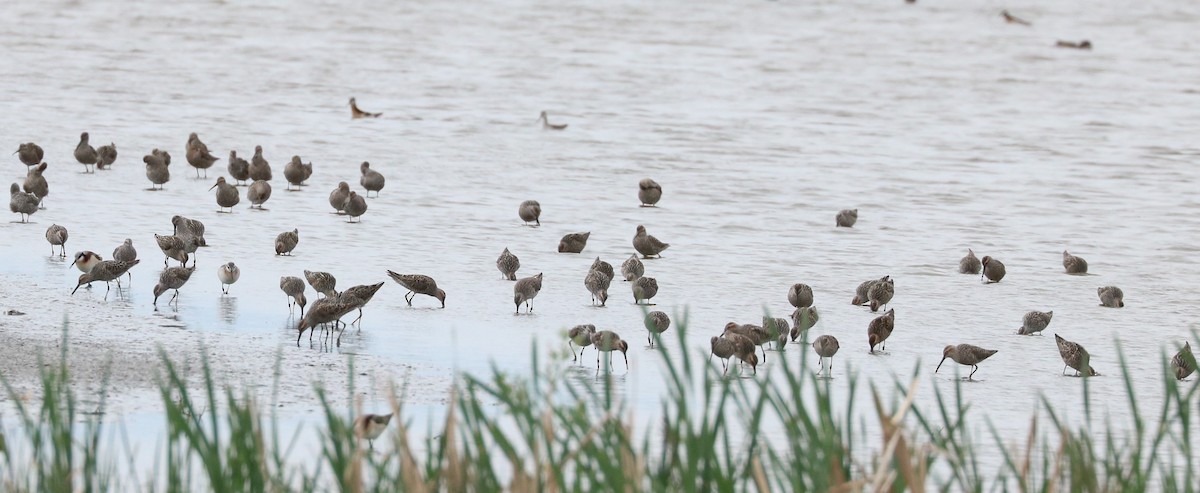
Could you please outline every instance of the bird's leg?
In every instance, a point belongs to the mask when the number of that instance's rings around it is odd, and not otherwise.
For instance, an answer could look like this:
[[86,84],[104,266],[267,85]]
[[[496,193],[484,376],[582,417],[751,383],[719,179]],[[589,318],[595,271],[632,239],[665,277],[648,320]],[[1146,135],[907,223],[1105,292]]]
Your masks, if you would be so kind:
[[573,349],[572,341],[569,338],[568,343],[569,349],[571,350],[573,357],[573,361],[577,361],[578,359],[574,350]]
[[359,312],[359,316],[350,324],[352,325],[360,321],[362,317],[362,310],[360,307],[358,311]]
[[626,368],[628,372],[629,367],[628,365],[628,361],[626,353],[623,352],[622,354],[626,364]]
[[969,380],[971,380],[973,378],[973,374],[978,370],[978,366],[977,365],[973,365],[973,371],[969,374],[968,379]]
[[410,291],[410,292],[405,295],[406,303],[407,301],[408,306],[412,306],[412,299],[415,298],[415,292]]

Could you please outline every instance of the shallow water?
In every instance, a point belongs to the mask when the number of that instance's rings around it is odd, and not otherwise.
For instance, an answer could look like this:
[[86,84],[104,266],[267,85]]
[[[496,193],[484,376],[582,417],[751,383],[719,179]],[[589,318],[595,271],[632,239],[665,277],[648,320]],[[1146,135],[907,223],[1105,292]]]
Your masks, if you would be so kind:
[[[78,272],[49,254],[43,233],[52,222],[69,227],[68,252],[91,249],[106,257],[125,237],[132,238],[141,255],[125,310],[162,317],[163,330],[272,334],[290,351],[364,353],[446,374],[503,369],[529,373],[531,339],[559,351],[561,330],[582,322],[617,331],[630,341],[630,371],[618,381],[640,417],[656,412],[665,387],[626,282],[614,281],[608,308],[592,308],[581,280],[596,255],[620,267],[638,223],[671,246],[662,259],[646,260],[647,274],[659,280],[658,310],[691,316],[688,346],[700,354],[727,321],[757,322],[765,309],[786,317],[788,285],[810,283],[822,316],[811,337],[831,333],[841,340],[834,381],[844,385],[846,364],[886,386],[920,364],[927,380],[944,344],[971,343],[999,350],[964,388],[968,400],[1003,432],[1024,433],[1040,395],[1065,409],[1080,405],[1079,379],[1062,377],[1054,332],[1087,346],[1100,373],[1116,374],[1118,340],[1151,407],[1160,386],[1160,353],[1189,338],[1190,279],[1196,278],[1200,205],[1193,170],[1200,65],[1192,55],[1197,12],[1178,2],[1004,5],[1035,25],[1007,25],[991,2],[735,2],[639,4],[493,1],[465,6],[435,2],[196,2],[163,9],[152,3],[48,3],[21,0],[1,7],[0,72],[0,140],[13,148],[31,139],[46,149],[51,194],[31,225],[0,223],[0,273],[36,274],[68,296]],[[277,279],[306,269],[330,271],[345,286],[387,281],[367,310],[361,333],[348,332],[339,349],[296,342]],[[233,214],[218,214],[210,187],[225,170],[224,158],[199,181],[184,159],[183,144],[194,130],[220,158],[235,148],[247,160],[259,144],[275,170],[274,193],[263,212],[248,210],[245,195]],[[175,213],[205,221],[210,247],[199,251],[198,270],[173,307],[151,305],[160,256],[151,234],[169,234]],[[848,303],[858,282],[888,274],[896,280],[896,329],[883,356],[868,355],[864,328],[873,315]],[[356,184],[362,160],[389,180],[359,225],[332,214],[326,198],[340,180]],[[521,258],[520,276],[546,273],[533,315],[514,316],[511,287],[493,266],[505,246]],[[80,131],[90,131],[94,145],[116,142],[120,155],[112,170],[85,176],[71,154]],[[422,295],[409,308],[385,270],[433,275],[448,294],[446,310]],[[954,271],[967,247],[1005,262],[1009,276],[993,286]],[[140,158],[154,147],[173,153],[172,180],[162,192],[149,192]],[[284,192],[283,166],[294,153],[314,163],[315,173],[302,192]],[[1035,309],[1056,312],[1045,337],[1015,337],[1023,313]],[[648,175],[664,186],[658,208],[638,208],[636,183]],[[558,238],[576,230],[593,232],[583,255],[555,254]],[[214,271],[227,260],[242,266],[242,280],[223,298]],[[1097,307],[1096,286],[1120,285],[1128,306],[1120,310]],[[1094,379],[1093,399],[1125,402],[1119,377]],[[297,227],[302,239],[293,257],[273,256],[273,237]],[[524,227],[515,212],[526,198],[542,202],[542,228]],[[1088,259],[1093,276],[1062,274],[1063,248]],[[352,121],[344,103],[351,96],[383,119]],[[852,229],[833,228],[835,212],[858,207],[860,222]],[[1094,51],[1055,49],[1055,39],[1091,39]],[[542,109],[568,130],[543,132],[533,120]],[[952,389],[954,373],[944,370],[920,390]],[[13,155],[4,172],[18,182],[25,171]],[[1107,407],[1119,424],[1128,411],[1116,403]],[[105,303],[96,289],[75,294]],[[770,353],[762,379],[776,370]]]

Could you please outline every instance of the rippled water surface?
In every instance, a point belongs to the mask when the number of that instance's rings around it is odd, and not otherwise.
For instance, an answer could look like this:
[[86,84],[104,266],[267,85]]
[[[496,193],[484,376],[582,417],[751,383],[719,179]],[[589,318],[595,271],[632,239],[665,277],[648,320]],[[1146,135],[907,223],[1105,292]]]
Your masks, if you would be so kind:
[[[654,413],[665,390],[659,353],[649,350],[627,283],[614,281],[608,308],[592,308],[582,278],[597,255],[619,267],[639,223],[671,246],[662,259],[646,260],[647,274],[659,279],[658,310],[691,315],[687,349],[706,356],[708,340],[728,321],[755,322],[765,309],[786,316],[788,285],[811,284],[822,319],[812,332],[841,339],[833,386],[844,393],[846,365],[886,386],[922,365],[921,405],[932,402],[932,387],[952,388],[954,371],[929,378],[945,344],[968,343],[1000,350],[964,388],[967,398],[1003,432],[1023,433],[1040,395],[1068,410],[1080,405],[1080,379],[1062,377],[1053,332],[1086,345],[1100,373],[1118,374],[1118,340],[1151,406],[1160,387],[1160,353],[1190,338],[1200,207],[1196,191],[1198,108],[1197,7],[1179,1],[1077,3],[903,2],[351,2],[19,2],[0,5],[0,146],[33,140],[45,148],[51,194],[31,225],[0,223],[0,274],[35,274],[67,296],[78,272],[49,255],[44,229],[54,222],[70,228],[68,251],[93,250],[105,255],[129,236],[143,258],[121,309],[162,318],[163,330],[274,334],[286,351],[365,353],[439,372],[530,371],[530,341],[559,350],[561,330],[581,322],[616,331],[631,342],[628,374],[617,358],[616,380],[641,417]],[[388,281],[367,310],[361,333],[348,332],[340,349],[296,342],[278,279],[306,269],[330,271],[342,286]],[[267,212],[250,211],[245,196],[233,214],[218,214],[210,187],[226,168],[224,158],[200,180],[183,158],[187,133],[196,131],[218,157],[234,148],[247,159],[260,144],[276,173]],[[152,233],[169,234],[175,213],[203,220],[211,247],[199,252],[197,273],[183,289],[178,307],[154,312],[151,289],[161,268]],[[887,274],[896,279],[896,329],[884,355],[868,355],[865,330],[872,313],[848,303],[858,282]],[[330,213],[327,196],[341,180],[357,185],[362,160],[387,176],[387,185],[358,225]],[[521,259],[520,276],[546,273],[533,315],[513,316],[512,283],[501,280],[493,262],[506,246]],[[432,275],[448,293],[446,310],[422,295],[409,308],[385,270]],[[71,156],[80,131],[90,131],[94,146],[114,142],[121,154],[112,169],[87,176]],[[954,271],[967,247],[1005,262],[1009,276],[993,286]],[[141,157],[154,147],[173,153],[172,180],[162,192],[149,192]],[[295,153],[315,165],[304,191],[286,193],[282,167]],[[1046,337],[1015,337],[1023,313],[1036,309],[1056,312]],[[646,176],[661,182],[665,194],[658,208],[639,208],[636,182]],[[583,255],[556,254],[558,238],[576,230],[593,232]],[[227,260],[242,266],[242,280],[223,299],[215,272]],[[273,256],[273,237],[297,227],[302,239],[293,257]],[[1092,398],[1124,403],[1121,378],[1098,378]],[[526,198],[542,202],[542,227],[523,227],[515,209]],[[1060,257],[1064,248],[1088,259],[1092,275],[1065,276]],[[1099,308],[1095,288],[1120,285],[1127,308]],[[854,229],[833,228],[834,213],[843,207],[860,209]],[[346,100],[352,96],[382,119],[350,120]],[[533,120],[542,109],[569,129],[544,132]],[[997,12],[1003,6],[1033,21],[1032,27],[1005,24]],[[1056,49],[1054,40],[1087,38],[1093,51]],[[2,173],[19,182],[25,171],[13,155]],[[778,353],[769,353],[759,379],[778,371]],[[1107,409],[1120,422],[1126,407],[1114,404]],[[800,346],[788,346],[786,358],[799,358]]]

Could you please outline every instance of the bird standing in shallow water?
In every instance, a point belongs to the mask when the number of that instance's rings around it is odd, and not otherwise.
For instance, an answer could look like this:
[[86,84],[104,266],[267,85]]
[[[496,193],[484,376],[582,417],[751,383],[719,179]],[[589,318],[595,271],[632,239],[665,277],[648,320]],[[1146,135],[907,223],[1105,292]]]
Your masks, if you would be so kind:
[[638,196],[642,207],[654,207],[661,198],[662,194],[662,188],[657,182],[649,178],[644,178],[639,183],[639,191]]
[[35,195],[38,199],[38,205],[40,209],[44,209],[44,199],[49,193],[48,183],[43,174],[48,167],[47,163],[43,163],[29,171],[23,183],[23,190],[28,193]]
[[66,259],[65,248],[65,244],[68,238],[68,232],[66,228],[56,224],[54,224],[48,228],[45,234],[46,239],[52,245],[52,256],[55,252],[54,246],[62,247],[60,257]]
[[790,330],[789,324],[787,318],[771,317],[764,315],[762,318],[762,326],[767,332],[776,349],[783,350],[787,344]]
[[645,300],[647,305],[654,305],[648,301],[653,298],[657,293],[659,287],[656,279],[651,277],[644,276],[632,281],[632,290],[635,301],[635,304],[642,304],[641,301]]
[[238,281],[240,277],[240,268],[237,267],[234,262],[228,262],[218,268],[217,274],[222,286],[222,290],[223,294],[229,294],[229,286],[230,286]]
[[794,307],[798,308],[811,306],[814,300],[812,288],[806,284],[802,283],[797,283],[792,285],[789,289],[787,296],[789,303]]
[[637,252],[643,255],[643,258],[649,258],[653,256],[661,258],[661,252],[667,249],[670,245],[659,240],[655,237],[648,234],[644,225],[638,225],[632,242],[634,247]]
[[978,364],[984,360],[995,354],[998,350],[990,350],[968,344],[961,344],[957,345],[947,345],[944,349],[943,354],[943,358],[935,370],[935,374],[948,357],[960,365],[972,366],[974,370],[968,375],[968,380],[972,378],[974,373],[978,370]]
[[28,223],[28,217],[38,211],[39,198],[33,194],[21,191],[20,186],[16,183],[12,183],[10,190],[10,210],[14,213],[19,213],[21,217],[20,223]]
[[1183,380],[1192,374],[1196,368],[1196,361],[1188,342],[1185,342],[1185,346],[1173,356],[1171,363],[1175,377],[1179,380]]
[[74,156],[78,162],[85,166],[85,173],[94,173],[94,168],[88,168],[95,165],[98,160],[98,152],[88,143],[89,137],[88,132],[83,132],[80,137],[80,141],[77,146],[74,152]]
[[508,248],[505,248],[498,258],[496,264],[504,279],[514,281],[516,280],[516,273],[520,266],[520,263],[518,257],[511,253]]
[[143,161],[145,164],[145,175],[152,184],[151,190],[162,190],[162,185],[170,181],[170,174],[169,167],[163,156],[152,153],[144,156]]
[[160,249],[164,254],[164,268],[168,265],[166,260],[171,259],[179,261],[183,267],[189,259],[189,243],[193,242],[194,238],[175,235],[159,235],[155,234],[156,243]]
[[797,308],[791,315],[793,325],[790,335],[791,340],[794,341],[802,334],[804,334],[815,325],[819,320],[819,314],[815,306]]
[[968,254],[961,259],[959,265],[959,273],[966,274],[980,274],[982,267],[982,263],[975,255],[972,249],[968,249]]
[[336,279],[331,273],[320,271],[314,271],[304,270],[304,276],[310,286],[321,295],[328,297],[334,297],[339,295],[336,289]]
[[351,322],[351,326],[362,319],[362,309],[373,297],[376,293],[385,283],[380,282],[369,285],[357,285],[349,288],[342,292],[339,296],[342,300],[348,303],[355,308],[357,308],[359,313],[357,318]]
[[1053,311],[1044,312],[1038,311],[1030,311],[1025,314],[1023,318],[1023,323],[1018,332],[1019,335],[1031,335],[1039,333],[1045,329],[1051,321],[1053,315]]
[[870,348],[870,352],[874,355],[875,346],[879,345],[881,350],[886,350],[884,343],[890,336],[894,329],[894,309],[890,309],[884,315],[877,317],[870,322],[868,326],[868,340]]
[[385,177],[380,173],[370,168],[370,163],[364,161],[360,166],[360,184],[367,192],[367,197],[370,198],[370,193],[375,192],[375,197],[379,197],[379,192],[385,187]]
[[633,281],[645,274],[644,264],[638,258],[636,254],[632,254],[631,257],[622,263],[621,270],[625,281]]
[[605,306],[608,295],[607,291],[610,285],[612,278],[600,270],[594,269],[590,269],[584,279],[584,286],[592,294],[592,305],[594,306],[598,299],[601,307]]
[[110,261],[98,261],[90,270],[79,277],[77,285],[71,294],[73,295],[82,285],[97,281],[105,281],[110,290],[111,288],[110,282],[118,279],[134,266],[138,264],[141,260],[136,260],[129,262],[110,260]]
[[393,415],[390,413],[385,415],[365,414],[356,418],[354,422],[354,430],[356,437],[368,440],[370,448],[373,449],[373,440],[379,437],[385,431]]
[[1084,376],[1098,376],[1099,374],[1090,365],[1090,355],[1080,344],[1069,341],[1056,334],[1055,336],[1057,345],[1061,356],[1065,364],[1063,372],[1069,367],[1076,370],[1076,377],[1082,372]]
[[563,236],[558,245],[558,253],[581,253],[586,246],[586,244],[590,236],[590,232],[581,232],[579,233],[570,233]]
[[338,187],[329,195],[329,203],[337,212],[339,214],[343,213],[346,202],[351,192],[348,183],[343,181],[344,182],[339,182]]
[[286,190],[291,191],[292,185],[296,186],[296,191],[300,190],[302,183],[308,178],[311,173],[311,162],[306,166],[298,155],[294,155],[291,161],[286,165],[283,172],[285,179],[288,183]]
[[109,143],[111,144],[97,148],[97,168],[102,169],[111,169],[111,165],[115,162],[118,154],[114,143]]
[[222,209],[228,208],[231,214],[234,206],[240,202],[240,195],[236,187],[227,183],[224,177],[219,177],[216,183],[208,190],[217,189],[216,200],[219,207],[218,212],[226,212]]
[[567,128],[568,124],[553,124],[548,121],[548,113],[542,110],[539,116],[539,120],[542,124],[542,128],[545,130],[563,130]]
[[868,299],[871,311],[875,312],[881,307],[890,302],[894,295],[894,281],[890,279],[890,276],[885,276],[885,278],[871,285],[868,291]]
[[998,283],[1007,274],[1003,263],[989,256],[984,256],[981,261],[982,273],[981,279],[986,277],[987,283]]
[[292,252],[298,244],[299,239],[298,234],[298,229],[294,229],[293,231],[280,233],[275,240],[275,251],[277,256],[282,255],[286,255],[290,256]]
[[520,218],[528,225],[529,222],[534,222],[536,226],[540,226],[540,218],[541,208],[539,203],[534,200],[526,200],[519,205],[518,213]]
[[[575,325],[568,333],[568,344],[573,356],[573,361],[580,360],[586,347],[592,344],[592,336],[596,331],[595,325],[590,324]],[[577,356],[574,350],[574,345],[579,345],[581,349]]]
[[519,310],[522,303],[526,304],[529,313],[532,313],[531,300],[537,296],[542,287],[543,277],[543,272],[536,275],[520,279],[514,285],[514,300],[516,307],[516,313],[519,314]]
[[249,170],[250,166],[249,162],[242,158],[238,157],[235,150],[231,150],[229,157],[228,170],[231,177],[239,184],[244,185],[246,181],[250,179],[250,175]]
[[608,353],[607,367],[611,369],[611,352],[615,350],[622,352],[626,367],[628,371],[628,359],[627,357],[628,343],[620,338],[615,332],[606,330],[596,332],[592,334],[592,344],[596,350],[597,354],[597,370],[600,366],[600,353]]
[[291,276],[283,276],[280,280],[280,288],[288,297],[289,310],[291,311],[293,304],[300,306],[301,317],[304,317],[304,309],[306,305],[306,299],[304,295],[304,281],[297,277]]
[[858,212],[857,209],[846,209],[838,212],[836,216],[836,227],[846,227],[848,228],[853,227],[857,220],[857,216]]
[[405,297],[407,304],[412,307],[412,301],[417,294],[424,294],[438,299],[441,303],[441,307],[445,308],[446,292],[438,287],[436,281],[431,276],[416,274],[401,274],[388,270],[388,275],[396,282],[409,290]]
[[251,207],[252,209],[257,207],[260,210],[266,210],[261,206],[270,198],[272,190],[269,182],[261,180],[257,180],[252,182],[247,192],[248,199],[251,203]]
[[179,293],[179,289],[189,280],[196,267],[192,267],[171,267],[164,270],[160,275],[158,284],[153,288],[154,296],[154,305],[157,306],[157,299],[168,290],[176,290],[168,304],[175,301]]
[[1124,307],[1125,305],[1123,301],[1123,291],[1119,288],[1115,286],[1105,286],[1096,289],[1101,302],[1101,306],[1117,308]]
[[352,223],[356,222],[354,218],[358,218],[357,222],[361,222],[361,216],[367,211],[368,207],[367,203],[363,197],[352,190],[348,196],[342,211],[350,218],[347,222]]
[[832,369],[833,365],[832,360],[833,356],[839,351],[840,345],[837,339],[831,335],[822,335],[815,340],[812,344],[813,349],[819,355],[818,368],[819,366],[818,376],[824,368],[823,362],[824,358],[829,358],[829,366],[826,375],[831,376]]
[[[91,251],[80,251],[75,254],[73,263],[70,265],[76,267],[83,273],[87,273],[91,271],[94,266],[103,260],[101,256]],[[115,259],[119,261],[123,259]]]
[[211,167],[219,159],[210,153],[206,145],[199,139],[197,134],[194,132],[189,135],[186,145],[185,157],[189,164],[196,169],[196,177],[201,178],[200,173],[202,169],[205,173],[204,177],[207,177],[207,169]]
[[351,111],[352,115],[352,119],[369,118],[376,118],[381,116],[383,114],[380,112],[370,112],[364,111],[358,108],[354,97],[350,97],[349,104]]
[[648,313],[644,320],[644,324],[648,331],[648,341],[651,348],[655,348],[655,343],[651,334],[662,334],[670,327],[670,319],[667,314],[661,311],[653,311]]
[[252,157],[249,168],[249,176],[252,181],[270,181],[272,178],[272,171],[268,162],[263,156],[263,151],[261,146],[256,146],[255,153]]
[[1071,274],[1085,274],[1088,270],[1088,263],[1082,258],[1070,254],[1065,249],[1062,254],[1062,262],[1066,273]]
[[857,305],[861,305],[869,303],[869,292],[872,286],[876,283],[883,282],[887,282],[890,280],[890,276],[884,276],[881,278],[862,282],[857,286],[855,295],[852,300],[852,304]]
[[44,150],[35,143],[29,142],[20,144],[16,153],[21,163],[27,166],[27,173],[30,171],[31,167],[40,165],[44,157]]

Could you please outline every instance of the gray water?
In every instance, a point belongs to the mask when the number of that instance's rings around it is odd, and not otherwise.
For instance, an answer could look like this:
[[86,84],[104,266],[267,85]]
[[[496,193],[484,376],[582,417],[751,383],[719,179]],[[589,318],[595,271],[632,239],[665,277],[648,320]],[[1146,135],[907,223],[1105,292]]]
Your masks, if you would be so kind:
[[[619,267],[639,223],[672,247],[645,267],[660,283],[656,309],[691,317],[687,349],[701,355],[727,321],[757,322],[765,309],[785,317],[788,285],[811,284],[822,318],[809,337],[832,333],[843,345],[835,361],[835,392],[845,393],[847,366],[887,387],[922,365],[921,406],[954,386],[954,368],[929,378],[945,344],[970,343],[999,350],[963,389],[983,432],[985,415],[1003,433],[1023,436],[1041,395],[1063,409],[1079,409],[1081,380],[1064,376],[1052,333],[1084,344],[1101,374],[1118,374],[1118,341],[1150,409],[1161,386],[1161,354],[1190,338],[1200,207],[1192,168],[1199,125],[1194,4],[1175,1],[1074,3],[919,2],[576,2],[192,2],[165,7],[155,2],[20,2],[0,6],[1,142],[10,147],[33,140],[45,148],[51,192],[33,225],[0,223],[0,272],[39,276],[67,297],[79,272],[49,255],[43,232],[53,222],[70,228],[69,252],[90,249],[105,255],[129,236],[143,258],[126,299],[102,301],[100,292],[76,294],[135,317],[160,317],[164,329],[278,336],[276,345],[250,349],[371,355],[444,375],[504,370],[529,374],[531,341],[560,352],[562,330],[582,322],[618,332],[631,343],[628,373],[617,356],[615,381],[640,417],[654,414],[665,391],[658,352],[647,349],[640,314],[625,283],[614,280],[608,308],[592,308],[582,278],[597,255]],[[361,334],[348,332],[339,349],[296,341],[278,279],[306,269],[330,271],[344,286],[388,281],[367,309]],[[249,211],[245,193],[234,214],[218,214],[210,187],[225,170],[224,158],[200,180],[186,163],[182,147],[193,131],[221,158],[234,148],[246,159],[261,144],[276,174],[266,212]],[[150,305],[160,257],[151,234],[169,234],[175,213],[205,221],[208,243],[176,309]],[[858,282],[886,274],[896,279],[896,329],[883,355],[868,355],[865,330],[873,313],[848,303]],[[332,214],[326,198],[340,180],[357,185],[362,160],[389,180],[359,225]],[[512,283],[501,280],[493,262],[506,246],[521,258],[520,276],[546,273],[533,315],[513,316]],[[80,131],[90,131],[94,146],[114,142],[121,154],[112,170],[86,176],[71,155]],[[385,270],[432,275],[448,293],[446,310],[422,295],[409,308]],[[993,286],[955,271],[967,247],[1005,262],[1009,276]],[[163,192],[149,192],[140,157],[154,147],[173,153],[172,180]],[[1122,380],[1095,378],[1091,392],[1118,424],[1128,417]],[[315,172],[302,192],[284,192],[283,166],[294,154],[314,163]],[[1023,313],[1036,309],[1056,312],[1045,337],[1015,337]],[[657,208],[639,208],[636,183],[645,176],[661,182],[665,196]],[[556,254],[557,239],[576,230],[593,232],[583,255]],[[242,279],[224,299],[214,272],[227,260],[242,266]],[[293,257],[273,256],[273,237],[297,227],[302,239]],[[1115,284],[1127,294],[1124,309],[1099,308],[1095,288]],[[542,202],[542,227],[524,227],[515,213],[527,198]],[[1062,274],[1064,248],[1090,261],[1088,277]],[[854,229],[834,228],[834,213],[843,207],[860,209]],[[382,119],[350,120],[346,100],[352,96]],[[1055,39],[1085,39],[1096,45],[1092,52],[1054,48]],[[542,109],[569,129],[545,132],[533,121]],[[1004,24],[1001,7],[1033,21],[1032,27]],[[780,353],[770,353],[757,378],[771,378]],[[25,171],[13,155],[5,175],[19,182]],[[789,346],[785,357],[798,359],[801,346]]]

